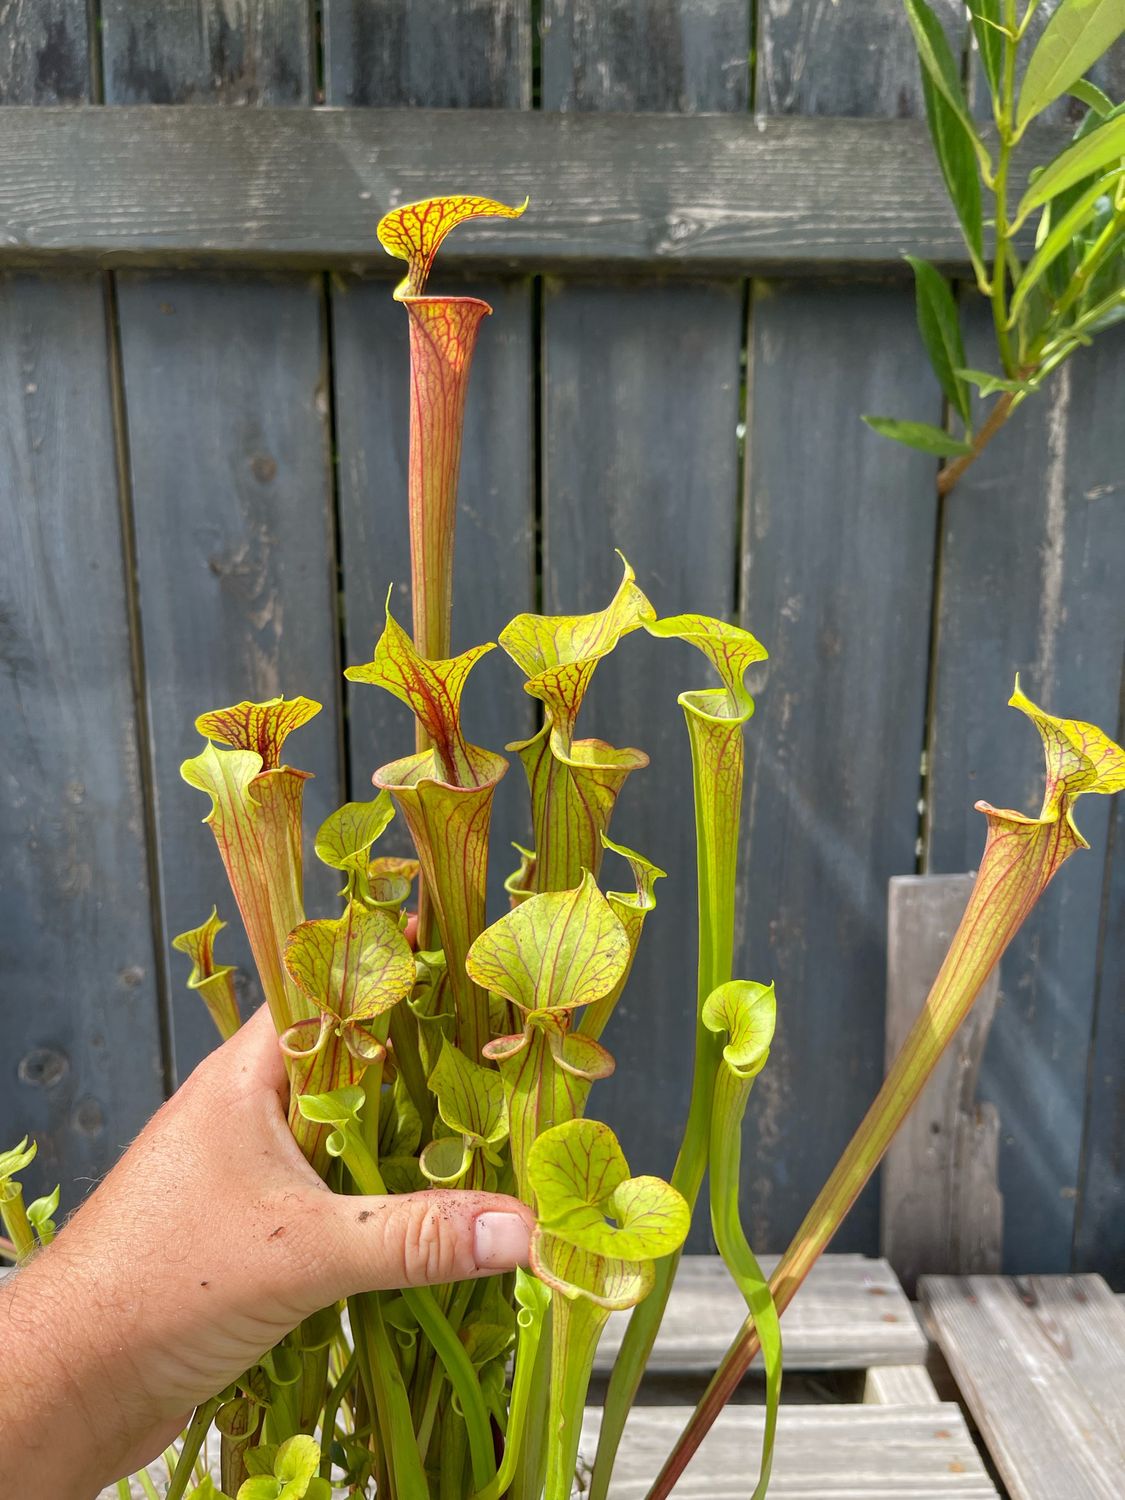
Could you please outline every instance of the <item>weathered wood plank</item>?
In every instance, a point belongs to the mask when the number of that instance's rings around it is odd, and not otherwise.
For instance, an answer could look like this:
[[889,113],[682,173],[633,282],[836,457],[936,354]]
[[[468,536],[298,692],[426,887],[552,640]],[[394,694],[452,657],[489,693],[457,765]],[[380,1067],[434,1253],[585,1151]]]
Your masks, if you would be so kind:
[[1038,1500],[1045,1495],[1065,1495],[1072,1500],[1117,1500],[1125,1468],[1125,1313],[1099,1276],[1033,1277],[1017,1282],[998,1277],[924,1277],[918,1285],[928,1320],[1013,1500]]
[[100,9],[106,101],[115,104],[183,104],[196,103],[297,105],[310,103],[313,54],[310,5],[289,0],[160,0],[156,4],[135,0],[101,0]]
[[940,1404],[940,1399],[928,1370],[923,1364],[900,1366],[875,1366],[867,1369],[863,1397],[865,1404],[891,1406]]
[[[690,609],[729,618],[733,614],[739,465],[740,373],[744,294],[741,282],[624,285],[548,279],[543,290],[543,593],[549,612],[578,612],[604,607],[621,577],[614,547],[622,549],[661,614]],[[694,913],[695,862],[689,749],[676,692],[708,681],[708,670],[691,648],[636,634],[599,670],[578,732],[647,751],[652,763],[625,788],[611,829],[615,839],[639,850],[666,870],[627,990],[604,1039],[612,1052],[620,1048],[628,1065],[596,1090],[589,1107],[612,1123],[638,1170],[671,1171],[687,1107],[696,981],[693,948],[683,929]],[[732,110],[746,107],[746,69],[736,87],[711,61],[730,52],[732,35],[749,35],[747,0],[725,0],[703,7],[677,2],[619,10],[612,22],[602,6],[578,5],[565,26],[558,6],[543,37],[544,107],[593,114],[625,104],[630,110]],[[690,1245],[709,1249],[710,1235],[701,1215]],[[609,861],[605,880],[620,887],[624,869]],[[617,195],[618,185],[603,176],[603,195]]]
[[[997,1500],[997,1492],[985,1470],[956,1404],[889,1407],[873,1405],[783,1406],[778,1425],[770,1496],[786,1500],[823,1500],[835,1496],[856,1500],[946,1500]],[[674,1491],[678,1500],[745,1500],[761,1442],[763,1408],[741,1404],[724,1409]],[[688,1407],[636,1407],[628,1419],[609,1491],[610,1500],[643,1500],[661,1462],[691,1413]],[[600,1411],[587,1408],[580,1450],[584,1460],[592,1459],[600,1423]]]
[[68,0],[9,0],[0,10],[0,105],[49,105],[89,103],[90,97],[89,18],[86,4]]
[[[522,112],[516,125],[506,110],[233,110],[137,107],[0,110],[0,262],[160,263],[387,266],[372,233],[371,208],[449,190],[478,191],[515,201],[529,193],[535,211],[503,229],[467,226],[450,245],[450,257],[485,270],[604,270],[734,275],[782,270],[788,275],[840,266],[900,271],[905,252],[960,266],[965,252],[921,122],[702,115]],[[1029,159],[1041,160],[1062,136],[1028,136]]]
[[[972,803],[978,798],[1032,812],[1042,800],[1042,758],[1035,730],[1005,705],[1017,668],[1026,693],[1049,709],[1113,728],[1117,722],[1125,621],[1125,534],[1116,511],[1125,470],[1125,431],[1119,419],[1125,387],[1125,337],[1114,329],[1057,373],[1034,409],[1023,408],[953,491],[944,508],[929,786],[930,819],[927,869],[963,869],[978,862],[986,830]],[[1006,1221],[1005,1267],[1014,1270],[1063,1270],[1070,1266],[1078,1181],[1108,819],[1108,798],[1084,800],[1076,818],[1094,853],[1076,855],[1051,887],[1008,952],[1001,969],[1002,1000],[982,1066],[980,1094],[995,1104],[1001,1123],[1001,1179]],[[985,361],[992,338],[985,309],[972,308],[968,357],[976,366]],[[1101,1053],[1103,1064],[1120,1075],[1120,1063]]]
[[0,630],[0,720],[5,728],[0,800],[0,970],[4,977],[5,1036],[0,1069],[0,1142],[10,1146],[27,1132],[39,1140],[39,1158],[25,1178],[35,1193],[61,1182],[66,1210],[107,1167],[163,1096],[163,1070],[129,622],[110,397],[103,278],[6,276],[0,282]]
[[672,5],[663,0],[620,0],[610,7],[593,0],[546,0],[543,17],[543,88],[545,107],[569,110],[595,107],[608,111],[662,110],[689,114],[699,110],[738,112],[746,109],[749,93],[750,14],[741,0],[708,0],[708,4]]
[[[995,970],[884,1158],[881,1174],[881,1248],[911,1295],[918,1275],[929,1272],[965,1273],[999,1271],[1003,1228],[1002,1205],[995,1178],[999,1125],[994,1108],[975,1102],[976,1078],[997,1003],[999,978]],[[894,877],[889,893],[886,1065],[889,1069],[923,1007],[973,888],[974,875]]]
[[1122,1058],[1125,1054],[1125,1008],[1120,1001],[1125,992],[1125,799],[1117,797],[1112,835],[1105,921],[1098,963],[1098,987],[1088,1079],[1087,1110],[1074,1238],[1074,1268],[1100,1271],[1118,1291],[1125,1289],[1125,1090],[1122,1086]]
[[[783,1317],[786,1370],[828,1370],[864,1368],[869,1365],[914,1366],[926,1359],[926,1339],[888,1262],[854,1255],[828,1255],[819,1260]],[[648,1369],[653,1374],[711,1374],[745,1318],[745,1304],[718,1257],[711,1255],[688,1255],[682,1259]],[[611,1314],[597,1354],[597,1370],[608,1371],[614,1361],[628,1319],[626,1314]],[[777,1257],[761,1257],[768,1275],[775,1265]]]
[[[257,999],[256,977],[210,833],[198,825],[207,803],[179,778],[178,764],[200,746],[192,721],[200,711],[241,699],[305,693],[326,704],[323,714],[290,743],[293,763],[317,774],[305,792],[306,827],[312,830],[341,795],[336,589],[322,280],[122,272],[118,277],[118,308],[158,830],[165,940],[204,919],[214,901],[232,926],[222,937],[228,960],[241,963],[249,999]],[[152,94],[291,100],[290,78],[304,79],[299,96],[307,98],[306,38],[292,7],[237,7],[229,34],[219,10],[203,0],[179,7],[180,24],[164,26],[162,7],[132,7],[104,34],[107,99],[116,104],[118,86],[134,98],[145,79]],[[216,1042],[210,1019],[180,986],[185,966],[177,954],[173,970],[176,1059],[180,1077]],[[339,882],[312,857],[305,861],[310,913],[325,909]],[[198,35],[217,26],[224,37],[222,68],[201,74]],[[145,70],[132,69],[128,54],[137,31],[146,39]],[[257,110],[230,111],[246,129]],[[228,111],[208,108],[199,113],[226,118]]]
[[327,103],[348,106],[529,109],[531,102],[531,11],[527,0],[378,0],[324,0],[323,19]]
[[[408,626],[411,612],[407,488],[409,354],[406,316],[385,281],[334,278],[331,290],[341,562],[345,608],[345,650],[349,663],[367,660],[382,626],[387,587],[394,583],[393,609]],[[478,340],[466,412],[455,561],[453,630],[455,650],[494,639],[511,616],[535,608],[535,415],[532,287],[527,279],[465,284],[438,270],[444,284],[481,296],[495,308]],[[435,105],[454,101],[494,107],[530,101],[530,11],[524,0],[507,0],[491,14],[476,0],[443,6],[439,41],[419,27],[424,11],[385,3],[371,8],[332,3],[325,14],[329,102],[397,103],[408,85],[412,102]],[[469,737],[494,750],[531,734],[535,715],[518,673],[504,654],[497,650],[476,667],[464,704]],[[357,683],[348,687],[348,727],[353,797],[369,797],[372,769],[406,751],[414,740],[407,711],[387,694]],[[517,763],[500,784],[495,798],[489,886],[496,915],[505,908],[502,881],[515,864],[511,841],[530,842],[530,823],[525,780]],[[385,846],[409,852],[410,838],[402,825],[389,829]],[[404,80],[398,67],[405,55],[426,61],[425,69]],[[372,236],[379,205],[369,205]]]

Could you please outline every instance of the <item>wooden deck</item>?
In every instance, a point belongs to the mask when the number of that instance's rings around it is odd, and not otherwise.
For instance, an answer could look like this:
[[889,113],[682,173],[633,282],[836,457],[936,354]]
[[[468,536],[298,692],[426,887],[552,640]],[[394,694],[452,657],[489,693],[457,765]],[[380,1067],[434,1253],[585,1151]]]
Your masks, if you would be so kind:
[[1013,1278],[991,1276],[922,1278],[918,1287],[926,1318],[1013,1500],[1119,1500],[1125,1492],[1125,1309],[1098,1275]]

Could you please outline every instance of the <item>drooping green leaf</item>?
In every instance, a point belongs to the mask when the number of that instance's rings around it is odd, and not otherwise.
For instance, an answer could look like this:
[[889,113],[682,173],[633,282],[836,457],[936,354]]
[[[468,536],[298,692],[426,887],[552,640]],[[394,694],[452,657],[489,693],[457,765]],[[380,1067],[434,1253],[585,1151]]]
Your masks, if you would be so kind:
[[600,1037],[613,1013],[627,983],[639,944],[646,916],[656,907],[654,888],[656,880],[665,877],[666,873],[637,852],[615,843],[602,833],[602,846],[628,861],[636,886],[633,892],[606,891],[606,898],[625,929],[630,948],[630,963],[614,988],[605,996],[586,1007],[579,1022],[579,1032],[595,1039]]
[[1088,106],[1097,118],[1104,118],[1112,112],[1114,107],[1112,100],[1099,88],[1088,79],[1079,79],[1068,88],[1067,92]]
[[365,1102],[365,1094],[362,1086],[350,1085],[324,1093],[302,1095],[299,1101],[300,1113],[307,1119],[315,1123],[334,1125],[343,1125],[357,1120]]
[[1029,60],[1020,88],[1016,117],[1017,129],[1022,130],[1030,120],[1081,79],[1086,70],[1102,57],[1125,30],[1125,11],[1120,0],[1061,0],[1049,20]]
[[173,948],[186,953],[192,961],[193,967],[187,982],[188,988],[197,992],[204,1003],[222,1038],[227,1039],[239,1029],[241,1021],[234,983],[234,966],[215,966],[213,952],[215,937],[227,924],[218,919],[215,907],[201,926],[175,936],[172,940]]
[[1051,228],[1021,275],[1010,304],[1010,321],[1014,322],[1032,290],[1059,256],[1070,247],[1082,229],[1096,214],[1100,200],[1111,194],[1116,184],[1125,174],[1125,166],[1120,166],[1097,180],[1085,190]]
[[968,110],[958,68],[940,21],[925,0],[903,0],[923,70],[960,122],[978,157],[987,163],[987,156]]
[[945,96],[936,86],[927,71],[922,69],[922,86],[927,122],[937,161],[962,229],[976,271],[981,274],[984,256],[982,199],[975,135],[966,125],[964,117],[951,107]]
[[1003,35],[1002,0],[969,0],[972,26],[987,81],[994,96],[998,93],[998,86],[1001,74],[1003,53]]
[[965,365],[965,354],[960,329],[958,311],[949,284],[929,263],[912,256],[906,256],[915,274],[917,318],[919,329],[941,388],[968,428],[971,422],[971,404],[968,386],[955,373]]
[[702,1014],[704,1024],[714,1033],[728,1036],[723,1052],[724,1063],[741,1079],[751,1079],[764,1067],[773,1037],[776,1015],[775,986],[734,979],[714,990],[704,1004]]
[[528,1159],[528,1177],[537,1199],[539,1224],[545,1232],[594,1254],[629,1261],[653,1260],[673,1252],[682,1244],[690,1224],[690,1212],[682,1196],[666,1182],[654,1177],[631,1178],[625,1157],[611,1129],[597,1120],[578,1119],[558,1125],[538,1137]]
[[1020,201],[1012,228],[1018,228],[1030,213],[1082,179],[1118,166],[1125,155],[1125,114],[1114,114],[1059,154],[1037,175]]
[[475,941],[466,960],[468,971],[477,984],[528,1011],[544,1009],[571,1009],[599,999],[613,988],[629,963],[629,942],[623,926],[587,870],[577,889],[536,895],[504,915]]
[[921,422],[864,414],[861,419],[877,433],[914,449],[937,456],[953,457],[967,454],[972,451],[970,444],[954,437],[940,428]]

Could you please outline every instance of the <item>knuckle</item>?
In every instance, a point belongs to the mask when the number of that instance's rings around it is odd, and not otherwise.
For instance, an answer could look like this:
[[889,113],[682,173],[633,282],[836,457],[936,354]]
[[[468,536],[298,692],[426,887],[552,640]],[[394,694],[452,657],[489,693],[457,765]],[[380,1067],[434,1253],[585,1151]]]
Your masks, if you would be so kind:
[[415,1201],[408,1214],[402,1248],[404,1284],[412,1286],[447,1282],[457,1279],[461,1254],[461,1240],[458,1221],[446,1205],[431,1201]]

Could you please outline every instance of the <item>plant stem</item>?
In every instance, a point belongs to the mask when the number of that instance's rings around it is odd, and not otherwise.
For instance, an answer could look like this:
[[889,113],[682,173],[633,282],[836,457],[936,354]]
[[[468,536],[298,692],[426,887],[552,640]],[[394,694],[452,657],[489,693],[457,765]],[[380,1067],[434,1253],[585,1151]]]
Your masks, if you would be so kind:
[[521,1270],[516,1276],[523,1278],[525,1293],[519,1319],[519,1331],[512,1382],[506,1440],[501,1465],[494,1481],[474,1496],[472,1500],[497,1500],[506,1493],[516,1476],[521,1449],[526,1435],[528,1415],[543,1327],[550,1307],[550,1297],[545,1287]]
[[218,1398],[213,1398],[197,1408],[186,1431],[175,1470],[166,1492],[165,1500],[182,1500],[191,1477],[192,1467],[202,1447],[220,1402]]
[[[1006,33],[1003,38],[1003,71],[998,119],[999,138],[998,159],[994,183],[995,209],[995,250],[993,267],[991,301],[996,339],[1004,370],[1009,377],[1014,376],[1016,365],[1009,334],[1006,290],[1007,286],[1009,227],[1007,213],[1007,180],[1012,147],[1016,55],[1017,47]],[[1015,31],[1015,0],[1005,0],[1006,21],[1011,31]]]
[[992,407],[986,420],[974,435],[971,452],[962,455],[943,467],[938,474],[937,487],[940,496],[947,495],[965,472],[980,456],[983,451],[1005,424],[1012,412],[1015,396],[1014,392],[1002,392]]
[[361,1355],[378,1413],[386,1457],[392,1473],[395,1500],[429,1500],[429,1489],[411,1420],[408,1397],[396,1356],[386,1328],[379,1293],[368,1293],[348,1299],[354,1329],[361,1331],[362,1343]]
[[17,1264],[25,1264],[36,1251],[38,1244],[34,1231],[27,1216],[21,1185],[14,1181],[0,1183],[0,1218],[9,1236]]
[[341,1373],[333,1385],[326,1399],[321,1429],[322,1437],[322,1458],[319,1472],[321,1478],[330,1479],[332,1466],[331,1445],[335,1434],[336,1416],[344,1395],[354,1379],[358,1368],[358,1352],[352,1349]]
[[552,1296],[552,1347],[547,1470],[544,1500],[571,1500],[575,1477],[585,1400],[597,1345],[608,1316],[606,1309],[581,1296],[571,1300],[557,1293]]

